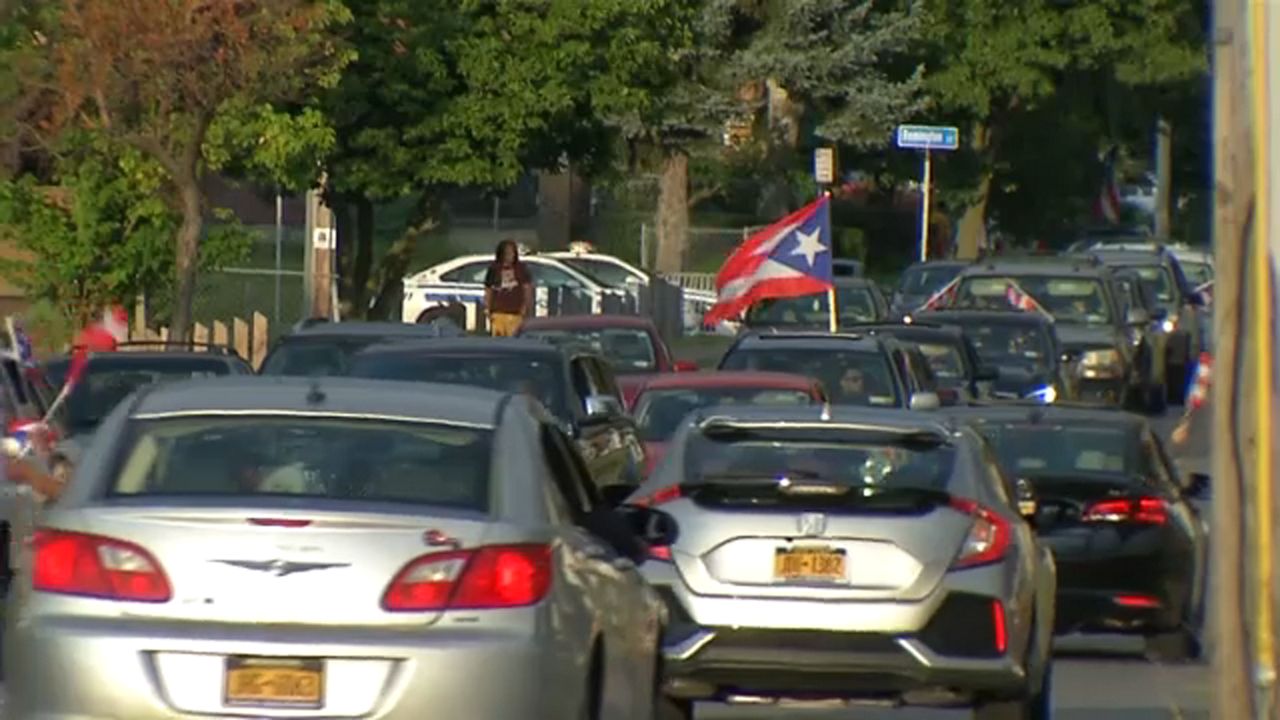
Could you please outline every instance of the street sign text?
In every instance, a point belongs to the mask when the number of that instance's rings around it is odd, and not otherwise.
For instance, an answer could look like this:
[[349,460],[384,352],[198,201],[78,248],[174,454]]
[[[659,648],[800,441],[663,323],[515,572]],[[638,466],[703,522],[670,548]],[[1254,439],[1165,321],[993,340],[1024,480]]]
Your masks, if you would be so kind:
[[959,146],[959,128],[947,126],[901,125],[897,127],[896,144],[899,148],[934,150],[956,150]]

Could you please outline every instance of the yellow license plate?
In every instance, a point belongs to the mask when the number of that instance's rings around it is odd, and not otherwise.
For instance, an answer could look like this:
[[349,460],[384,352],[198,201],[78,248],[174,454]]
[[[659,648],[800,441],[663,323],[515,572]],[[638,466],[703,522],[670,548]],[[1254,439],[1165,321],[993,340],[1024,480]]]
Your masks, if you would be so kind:
[[224,687],[225,704],[231,706],[277,707],[287,708],[320,708],[322,704],[324,680],[323,661],[311,659],[232,657],[227,659]]
[[846,577],[846,556],[843,551],[825,547],[780,549],[775,554],[774,572],[775,578],[781,580],[805,580],[844,581]]

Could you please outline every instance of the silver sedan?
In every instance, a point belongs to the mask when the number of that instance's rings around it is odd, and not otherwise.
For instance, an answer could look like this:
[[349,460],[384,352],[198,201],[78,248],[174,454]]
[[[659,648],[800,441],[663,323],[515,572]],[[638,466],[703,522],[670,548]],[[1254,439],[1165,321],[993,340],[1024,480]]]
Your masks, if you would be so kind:
[[668,541],[673,531],[648,510],[614,511],[599,505],[571,445],[541,408],[528,399],[472,388],[343,379],[248,378],[177,383],[145,389],[117,407],[95,434],[66,496],[45,511],[22,556],[9,603],[4,644],[9,720],[120,718],[139,720],[201,716],[491,720],[652,718],[665,609],[633,564],[648,550],[641,537]]
[[726,407],[698,410],[687,419],[657,471],[639,491],[638,501],[666,509],[683,529],[673,546],[655,549],[644,570],[670,604],[666,644],[667,698],[663,718],[691,718],[691,701],[827,697],[931,705],[971,705],[982,720],[1043,720],[1049,713],[1055,574],[1052,558],[1019,515],[1018,487],[1006,480],[986,442],[970,429],[954,429],[927,415],[879,409]]

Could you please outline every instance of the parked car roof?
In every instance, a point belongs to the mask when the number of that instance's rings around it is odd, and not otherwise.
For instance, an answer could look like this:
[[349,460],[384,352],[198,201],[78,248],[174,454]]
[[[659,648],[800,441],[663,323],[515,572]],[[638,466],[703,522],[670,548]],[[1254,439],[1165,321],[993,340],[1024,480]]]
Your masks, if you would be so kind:
[[640,387],[639,392],[654,390],[743,387],[754,388],[807,390],[817,381],[807,376],[797,374],[762,371],[727,371],[711,370],[695,372],[665,374],[654,376],[643,383]]

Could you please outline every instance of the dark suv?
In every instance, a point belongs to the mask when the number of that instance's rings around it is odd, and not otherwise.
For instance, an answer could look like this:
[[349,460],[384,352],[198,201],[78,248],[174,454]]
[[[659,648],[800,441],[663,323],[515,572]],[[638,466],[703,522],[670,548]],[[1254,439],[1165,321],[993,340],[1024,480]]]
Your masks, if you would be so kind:
[[1101,246],[1091,251],[1108,267],[1137,274],[1149,289],[1155,305],[1152,319],[1163,333],[1166,388],[1169,401],[1181,402],[1189,381],[1189,373],[1201,351],[1200,309],[1204,306],[1204,300],[1191,284],[1173,253],[1160,245],[1146,251],[1129,248],[1116,250]]
[[934,409],[941,404],[934,385],[935,379],[923,373],[922,363],[926,365],[917,350],[891,337],[867,332],[824,333],[820,332],[755,332],[741,335],[722,357],[718,366],[719,370],[779,371],[808,376],[820,381],[827,390],[832,404],[841,404],[919,409]]
[[1159,360],[1145,332],[1152,318],[1136,307],[1127,312],[1117,293],[1118,284],[1112,271],[1096,257],[1051,256],[1040,258],[995,258],[964,269],[948,309],[997,310],[1010,308],[1009,291],[1012,286],[1029,296],[1054,319],[1055,330],[1069,361],[1073,363],[1081,399],[1143,409],[1158,405],[1165,391]]

